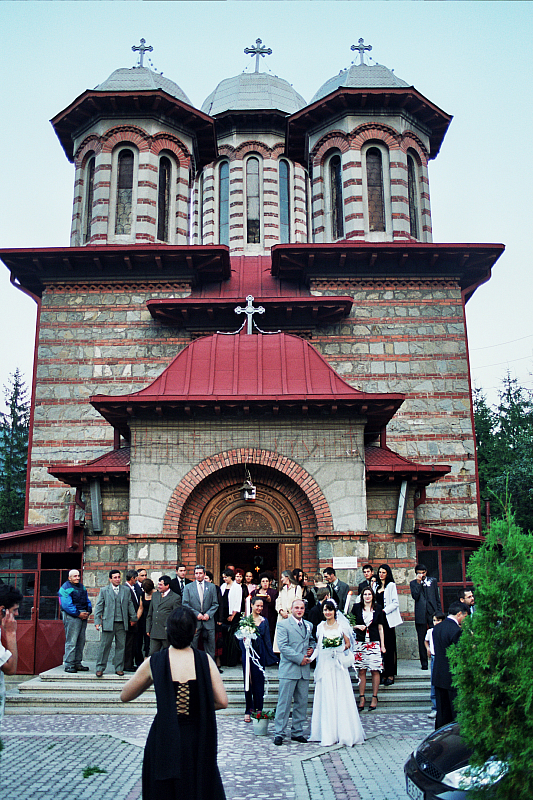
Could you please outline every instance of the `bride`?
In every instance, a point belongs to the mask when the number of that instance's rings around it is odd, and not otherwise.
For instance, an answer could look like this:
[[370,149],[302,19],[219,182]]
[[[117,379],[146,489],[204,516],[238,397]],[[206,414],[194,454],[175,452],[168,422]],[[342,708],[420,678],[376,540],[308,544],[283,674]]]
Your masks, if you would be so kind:
[[338,610],[334,601],[329,600],[324,603],[323,610],[325,620],[317,626],[317,647],[313,656],[317,658],[317,665],[315,671],[315,690],[312,714],[310,741],[319,741],[323,747],[338,743],[349,746],[364,742],[365,737],[356,705],[349,672],[349,665],[353,666],[353,655],[350,648],[351,630],[347,620]]

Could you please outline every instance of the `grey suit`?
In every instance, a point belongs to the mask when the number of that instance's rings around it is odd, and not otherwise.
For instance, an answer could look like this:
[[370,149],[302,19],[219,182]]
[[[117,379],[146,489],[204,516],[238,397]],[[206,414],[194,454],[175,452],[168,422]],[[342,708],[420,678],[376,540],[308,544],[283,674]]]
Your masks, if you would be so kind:
[[184,587],[182,599],[183,606],[192,610],[196,615],[200,614],[206,614],[210,617],[207,621],[201,620],[197,620],[197,629],[192,644],[193,648],[197,648],[200,634],[202,631],[204,649],[213,659],[215,655],[215,614],[219,606],[217,593],[215,585],[204,580],[204,590],[203,603],[200,603],[200,599],[198,587],[198,581],[195,580]]
[[116,672],[122,672],[124,668],[126,633],[130,626],[130,622],[137,623],[137,618],[129,587],[120,584],[118,595],[120,620],[115,620],[115,593],[111,583],[109,585],[101,589],[94,610],[94,623],[102,626],[100,645],[97,658],[96,671],[105,671],[112,643],[115,639],[115,647],[114,666]]
[[164,598],[159,591],[153,593],[146,621],[146,630],[150,637],[150,655],[157,651],[168,647],[168,642],[166,628],[166,622],[171,612],[176,608],[181,605],[181,597],[170,590]]
[[301,665],[302,660],[306,657],[308,648],[312,647],[312,626],[309,622],[302,620],[303,629],[299,627],[298,622],[292,614],[287,619],[278,621],[277,630],[277,641],[281,657],[279,669],[279,692],[275,718],[275,736],[283,737],[289,718],[291,703],[294,699],[292,715],[292,736],[302,736],[307,716],[307,708],[310,674],[310,665]]

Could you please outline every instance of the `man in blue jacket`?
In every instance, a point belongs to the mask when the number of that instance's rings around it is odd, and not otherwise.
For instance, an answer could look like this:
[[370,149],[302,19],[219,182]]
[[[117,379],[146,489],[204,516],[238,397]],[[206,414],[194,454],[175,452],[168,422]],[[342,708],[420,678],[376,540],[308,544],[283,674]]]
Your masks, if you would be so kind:
[[80,573],[76,568],[69,571],[69,578],[60,588],[58,594],[65,631],[65,644],[64,667],[66,673],[75,673],[79,671],[88,671],[88,667],[81,665],[86,636],[87,620],[92,610],[92,606],[85,588],[81,582]]

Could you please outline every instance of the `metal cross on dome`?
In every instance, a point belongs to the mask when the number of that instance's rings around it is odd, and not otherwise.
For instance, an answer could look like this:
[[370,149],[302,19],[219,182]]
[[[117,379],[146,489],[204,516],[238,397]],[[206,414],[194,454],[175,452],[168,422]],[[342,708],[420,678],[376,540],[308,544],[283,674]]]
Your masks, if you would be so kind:
[[245,54],[255,55],[256,59],[255,66],[255,72],[259,72],[259,57],[272,54],[272,49],[270,48],[262,47],[262,40],[258,38],[256,41],[255,47],[247,48],[243,49]]
[[139,46],[132,46],[132,51],[137,52],[135,51],[140,51],[139,65],[137,66],[143,67],[143,63],[144,53],[153,51],[153,46],[145,46],[145,39],[141,37]]
[[364,60],[363,55],[365,51],[371,51],[373,46],[368,45],[364,45],[364,39],[361,37],[358,41],[358,45],[352,45],[351,48],[352,51],[359,51],[360,61],[359,65],[364,65]]
[[247,326],[247,335],[252,335],[253,314],[261,314],[265,313],[265,308],[261,306],[257,307],[253,306],[254,297],[251,295],[246,296],[247,304],[245,308],[238,306],[235,310],[235,314],[246,314]]

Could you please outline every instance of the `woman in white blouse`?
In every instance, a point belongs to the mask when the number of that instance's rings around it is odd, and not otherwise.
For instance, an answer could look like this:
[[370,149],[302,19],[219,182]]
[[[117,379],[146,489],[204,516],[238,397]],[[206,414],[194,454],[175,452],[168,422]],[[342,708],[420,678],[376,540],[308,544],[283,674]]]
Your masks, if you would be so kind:
[[399,603],[396,585],[393,577],[391,567],[387,564],[381,564],[378,569],[378,576],[376,596],[376,603],[382,607],[384,614],[383,623],[384,631],[384,642],[386,650],[383,660],[383,672],[384,678],[383,685],[388,686],[394,684],[394,678],[397,673],[397,657],[395,628],[403,622],[399,610]]
[[[277,620],[283,619],[287,619],[291,613],[292,604],[295,599],[302,599],[302,588],[298,585],[290,572],[287,570],[282,572],[280,581],[281,587],[276,602]],[[279,649],[277,645],[277,627],[274,639],[273,647],[274,653],[280,653]]]

